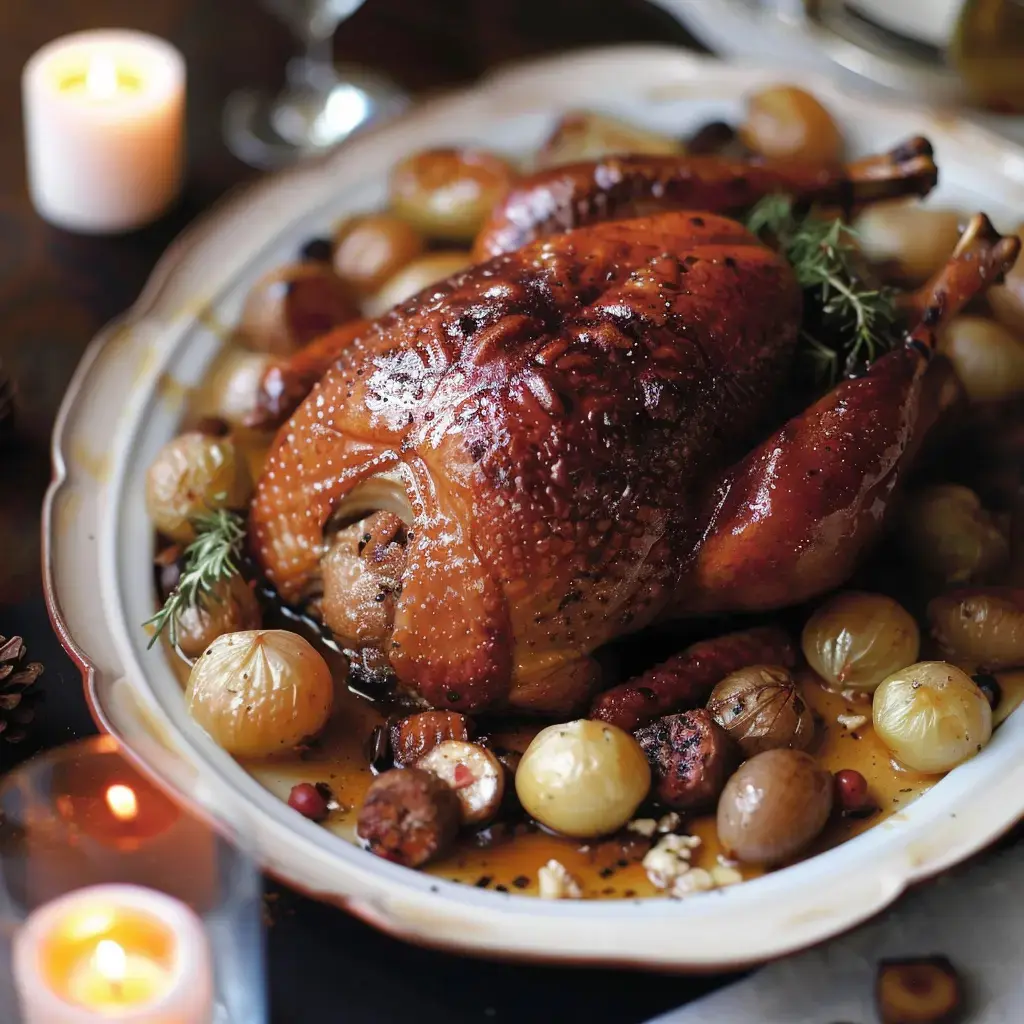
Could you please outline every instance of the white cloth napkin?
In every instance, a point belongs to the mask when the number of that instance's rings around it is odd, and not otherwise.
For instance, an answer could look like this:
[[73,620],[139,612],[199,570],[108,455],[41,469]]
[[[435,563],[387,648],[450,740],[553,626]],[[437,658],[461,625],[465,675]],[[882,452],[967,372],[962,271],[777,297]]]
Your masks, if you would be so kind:
[[878,1019],[874,1004],[875,973],[879,959],[943,954],[954,963],[965,985],[967,1009],[964,1019],[974,1024],[1022,1024],[1024,1020],[1024,847],[1020,843],[998,854],[986,856],[969,866],[913,891],[881,918],[835,941],[771,965],[733,985],[661,1017],[649,1024],[829,1024],[841,1021],[857,1024],[874,1024]]

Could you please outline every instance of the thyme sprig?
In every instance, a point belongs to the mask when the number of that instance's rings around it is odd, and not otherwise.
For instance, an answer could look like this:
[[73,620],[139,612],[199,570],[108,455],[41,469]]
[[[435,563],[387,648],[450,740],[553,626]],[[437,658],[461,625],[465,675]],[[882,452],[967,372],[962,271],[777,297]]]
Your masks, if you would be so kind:
[[747,226],[755,235],[772,240],[791,265],[809,303],[801,333],[800,355],[809,363],[817,382],[832,387],[842,375],[851,375],[893,347],[897,339],[895,293],[891,288],[877,287],[865,280],[857,265],[856,233],[840,219],[824,219],[812,212],[801,215],[796,212],[792,198],[774,194],[759,201],[748,214]]
[[168,596],[162,608],[143,625],[154,628],[148,647],[152,647],[166,628],[171,645],[177,644],[177,627],[180,616],[188,609],[208,599],[221,603],[221,598],[214,592],[217,584],[239,573],[238,565],[245,536],[245,522],[240,514],[224,509],[215,509],[200,514],[191,519],[197,535],[184,551],[184,566],[178,584]]

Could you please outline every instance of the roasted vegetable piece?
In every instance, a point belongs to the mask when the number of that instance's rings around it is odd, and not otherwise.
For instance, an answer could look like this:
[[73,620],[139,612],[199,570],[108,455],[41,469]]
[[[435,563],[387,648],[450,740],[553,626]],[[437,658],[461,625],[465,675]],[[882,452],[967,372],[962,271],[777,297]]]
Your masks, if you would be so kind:
[[649,791],[651,775],[646,757],[635,739],[616,727],[600,722],[581,720],[547,727],[536,736],[524,754],[515,776],[516,791],[525,810],[543,824],[566,835],[583,838],[609,834],[626,824]]
[[614,724],[631,731],[666,713],[694,708],[704,704],[716,684],[734,671],[751,664],[776,664],[790,669],[796,665],[796,651],[788,637],[780,630],[768,627],[738,632],[697,643],[629,682],[606,691],[595,700],[591,710],[591,717]]
[[740,760],[740,753],[728,734],[705,709],[697,709],[685,713],[663,717],[637,731],[635,735],[651,766],[654,784],[654,794],[665,806],[681,812],[698,812],[714,806],[728,778]]
[[592,160],[615,154],[677,154],[683,152],[684,147],[678,140],[645,130],[607,115],[590,112],[573,112],[563,116],[548,139],[537,153],[536,166],[542,168],[557,166],[587,160]]
[[252,492],[252,482],[245,462],[230,439],[225,437],[211,437],[196,430],[179,435],[164,445],[149,468],[146,481],[146,508],[156,529],[171,539],[184,543],[195,538],[193,519],[216,508],[242,508]]
[[451,711],[427,711],[405,717],[391,725],[391,748],[396,766],[412,765],[439,744],[449,740],[470,741],[473,732],[472,723],[466,716]]
[[832,774],[825,770],[808,753],[787,749],[777,749],[761,753],[744,763],[727,782],[718,804],[717,821],[718,837],[727,851],[745,863],[775,866],[795,857],[814,840],[824,827],[831,811],[835,786]]
[[416,762],[416,767],[433,773],[453,789],[459,799],[463,825],[476,826],[484,824],[496,816],[500,808],[504,794],[506,773],[504,768],[492,752],[476,744],[455,740],[446,740],[436,745]]
[[729,675],[713,690],[707,706],[709,713],[748,757],[766,750],[784,747],[806,749],[814,738],[814,721],[811,709],[802,696],[798,685],[788,670],[779,666],[758,665],[741,669]]
[[319,263],[296,263],[271,272],[255,284],[246,300],[238,332],[238,342],[252,350],[278,356],[291,355],[321,335],[358,316],[358,309],[346,286],[330,266]]
[[258,758],[283,753],[320,732],[330,716],[334,695],[334,680],[325,659],[301,635],[285,630],[255,630],[226,634],[215,639],[192,667],[185,696],[190,716],[224,749],[235,756]]
[[896,960],[883,960],[879,964],[876,980],[876,1004],[882,1024],[953,1024],[958,1020],[963,1003],[963,989],[957,970],[945,956],[934,956]]
[[925,488],[914,494],[903,513],[902,532],[905,543],[918,565],[930,575],[946,583],[952,583],[982,580],[1005,566],[1009,558],[1009,541],[992,516],[982,505],[980,498],[969,488],[955,484],[942,484]]
[[1024,393],[1024,339],[997,321],[979,316],[962,316],[954,319],[941,333],[939,349],[953,365],[967,395],[975,402],[994,402],[1013,398]]
[[739,127],[739,135],[745,145],[754,152],[767,158],[812,162],[838,161],[844,145],[838,127],[830,114],[815,96],[795,86],[780,85],[764,89],[751,95],[748,99],[746,121]]
[[948,771],[978,753],[989,741],[993,729],[990,703],[975,682],[961,670],[945,662],[920,662],[903,669],[884,680],[875,692],[872,705],[872,715],[875,732],[900,762],[917,771],[935,773]]
[[469,253],[462,250],[440,250],[426,253],[412,260],[400,269],[383,284],[378,291],[367,297],[364,303],[364,309],[367,316],[379,317],[436,283],[440,283],[468,267],[471,261]]
[[847,591],[831,596],[809,618],[802,633],[802,649],[809,665],[832,687],[870,693],[891,673],[914,662],[918,658],[920,638],[918,626],[912,617],[901,605],[886,595]]
[[956,212],[922,205],[916,200],[900,200],[872,205],[864,210],[854,221],[854,227],[862,250],[867,258],[880,267],[886,278],[908,285],[920,284],[941,268],[956,245],[960,234],[962,217]]
[[342,225],[335,237],[333,262],[336,273],[355,295],[364,296],[377,291],[403,267],[419,256],[423,249],[423,239],[413,226],[393,214],[379,213],[353,218]]
[[433,149],[417,153],[400,162],[393,170],[390,185],[390,200],[394,212],[431,238],[469,242],[493,207],[503,196],[514,179],[515,173],[509,164],[495,154],[469,149]]
[[949,659],[980,669],[995,670],[1024,665],[1024,588],[964,588],[945,592],[932,600],[928,607],[928,618],[933,636]]
[[210,593],[200,593],[198,603],[187,608],[178,616],[176,627],[176,642],[182,653],[188,658],[196,658],[219,636],[229,633],[258,629],[261,624],[261,614],[259,604],[250,585],[240,575],[233,575],[228,579],[217,582]]
[[408,867],[419,867],[447,852],[457,835],[461,818],[461,806],[454,790],[434,774],[414,767],[403,769],[392,769],[376,777],[370,785],[358,816],[357,834],[374,854]]

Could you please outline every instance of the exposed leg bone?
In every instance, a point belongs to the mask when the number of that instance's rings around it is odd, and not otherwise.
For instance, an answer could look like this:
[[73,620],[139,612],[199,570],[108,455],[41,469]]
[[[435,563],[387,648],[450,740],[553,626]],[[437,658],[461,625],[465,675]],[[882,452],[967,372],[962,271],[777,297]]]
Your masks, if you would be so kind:
[[943,271],[935,279],[918,325],[908,334],[905,345],[879,359],[862,378],[847,380],[780,430],[728,472],[709,505],[708,520],[691,579],[684,583],[677,612],[764,609],[794,604],[840,584],[849,576],[866,546],[874,540],[904,469],[947,400],[943,374],[927,372],[938,329],[1014,264],[1020,246],[1017,238],[1001,238],[984,215],[975,216]]

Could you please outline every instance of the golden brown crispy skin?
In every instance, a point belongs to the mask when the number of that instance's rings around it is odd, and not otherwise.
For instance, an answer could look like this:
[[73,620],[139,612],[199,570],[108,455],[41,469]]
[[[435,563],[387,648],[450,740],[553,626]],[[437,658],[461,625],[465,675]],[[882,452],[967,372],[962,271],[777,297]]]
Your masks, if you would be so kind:
[[802,298],[789,266],[734,222],[712,215],[672,213],[594,226],[496,258],[421,294],[383,319],[372,343],[345,352],[278,435],[252,507],[251,535],[255,555],[286,601],[300,601],[318,574],[325,524],[344,498],[373,477],[386,472],[401,491],[412,526],[389,658],[401,682],[437,706],[465,709],[508,705],[558,712],[585,701],[597,678],[588,654],[607,640],[652,622],[668,608],[701,530],[696,502],[707,482],[748,446],[771,412],[795,345]]
[[737,224],[713,214],[672,213],[587,227],[502,255],[429,289],[383,318],[338,360],[278,435],[253,502],[250,535],[255,556],[286,601],[299,601],[316,590],[330,517],[353,521],[379,508],[401,515],[408,525],[404,567],[387,656],[400,682],[434,706],[464,711],[507,707],[562,713],[585,702],[598,679],[591,652],[609,640],[663,618],[788,605],[840,584],[877,531],[902,474],[945,400],[947,376],[930,359],[937,327],[1013,264],[1020,246],[977,216],[922,306],[921,322],[903,347],[878,360],[862,378],[846,381],[758,445],[787,377],[800,319],[800,292],[789,266]]

